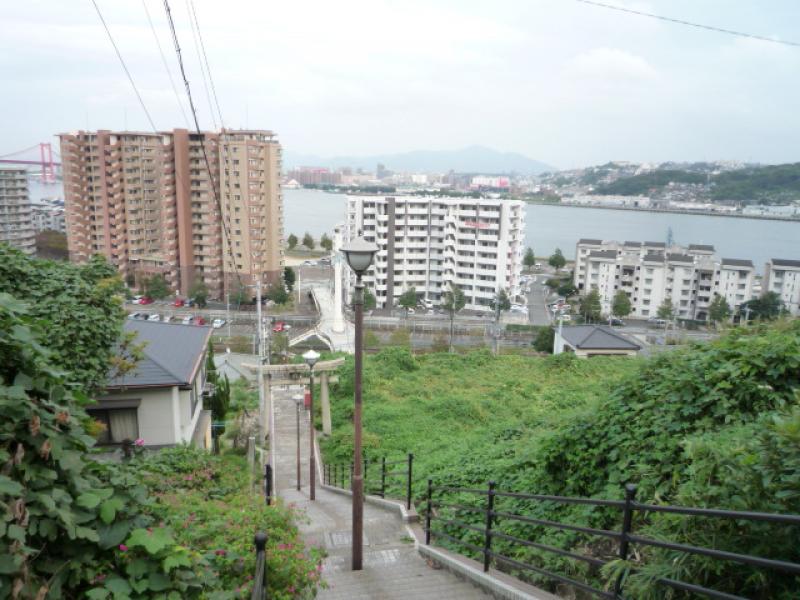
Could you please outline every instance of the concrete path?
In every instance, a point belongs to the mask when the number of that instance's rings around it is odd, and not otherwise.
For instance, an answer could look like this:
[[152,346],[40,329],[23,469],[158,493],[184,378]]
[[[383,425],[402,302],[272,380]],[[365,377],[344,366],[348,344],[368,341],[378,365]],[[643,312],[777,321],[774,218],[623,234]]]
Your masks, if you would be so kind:
[[328,587],[320,590],[317,598],[324,600],[392,600],[396,599],[477,600],[491,597],[480,589],[448,572],[429,567],[417,551],[409,531],[397,513],[368,504],[364,507],[364,570],[356,572],[350,570],[351,506],[350,497],[323,490],[317,481],[315,502],[308,499],[309,465],[308,418],[305,410],[301,410],[301,491],[296,491],[296,408],[291,396],[301,392],[300,386],[272,390],[275,424],[276,493],[288,503],[293,503],[305,511],[308,519],[297,524],[307,545],[325,548],[328,555],[323,564],[322,576]]

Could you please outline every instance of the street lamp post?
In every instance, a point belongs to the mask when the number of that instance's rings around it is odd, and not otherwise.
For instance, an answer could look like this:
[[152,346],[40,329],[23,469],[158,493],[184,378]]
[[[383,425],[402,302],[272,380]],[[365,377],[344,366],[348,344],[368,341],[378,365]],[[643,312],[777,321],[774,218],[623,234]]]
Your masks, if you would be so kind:
[[300,442],[300,407],[303,402],[303,395],[295,395],[293,398],[296,405],[296,432],[297,436],[296,443],[296,464],[297,480],[296,487],[297,491],[301,491],[301,455],[300,451],[301,447]]
[[355,292],[353,302],[355,317],[355,354],[354,409],[353,417],[354,433],[352,490],[352,570],[361,570],[363,565],[363,503],[364,499],[362,469],[362,399],[363,323],[364,288],[362,277],[370,266],[378,250],[377,246],[360,237],[341,248],[348,265],[356,274]]
[[303,354],[303,359],[309,367],[310,373],[310,381],[309,390],[310,394],[309,413],[309,449],[310,453],[309,462],[310,466],[309,497],[311,501],[315,500],[315,440],[314,417],[314,386],[313,369],[320,356],[319,354],[312,349]]

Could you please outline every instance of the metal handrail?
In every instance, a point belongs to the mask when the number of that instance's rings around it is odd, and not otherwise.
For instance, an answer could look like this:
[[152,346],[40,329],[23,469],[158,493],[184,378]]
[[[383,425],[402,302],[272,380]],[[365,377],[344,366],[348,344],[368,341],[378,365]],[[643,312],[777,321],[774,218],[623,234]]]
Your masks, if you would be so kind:
[[[607,565],[607,561],[574,553],[567,550],[516,537],[493,529],[499,520],[505,519],[533,525],[576,532],[613,539],[618,542],[618,559],[628,561],[630,544],[643,545],[781,571],[796,575],[800,575],[800,564],[638,536],[632,533],[633,513],[659,512],[683,515],[800,525],[800,515],[795,515],[647,504],[635,502],[636,485],[626,485],[624,501],[521,493],[496,490],[493,482],[489,483],[488,489],[465,488],[447,485],[435,485],[428,479],[425,517],[425,543],[430,544],[432,536],[448,540],[483,555],[484,571],[489,570],[492,559],[521,570],[528,570],[600,597],[618,600],[623,599],[624,574],[619,575],[613,585],[613,591],[603,590],[559,574],[503,556],[491,549],[492,538],[499,539],[587,563],[597,568]],[[496,497],[609,507],[622,510],[622,529],[618,531],[592,528],[494,510],[494,502]],[[701,585],[660,577],[656,582],[661,585],[719,600],[748,600],[743,597],[715,590]],[[434,491],[476,495],[486,499],[483,508],[433,500]],[[434,518],[442,524],[485,535],[483,548],[431,527]],[[434,509],[446,509],[483,515],[486,524],[482,527],[477,523],[470,523],[437,513]]]

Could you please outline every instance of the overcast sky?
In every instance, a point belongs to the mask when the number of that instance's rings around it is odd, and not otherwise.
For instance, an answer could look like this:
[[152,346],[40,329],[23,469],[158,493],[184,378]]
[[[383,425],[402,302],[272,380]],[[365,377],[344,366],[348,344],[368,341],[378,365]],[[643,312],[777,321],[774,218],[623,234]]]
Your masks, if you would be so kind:
[[[289,151],[327,156],[384,153],[420,149],[453,149],[474,144],[518,152],[562,168],[620,160],[642,161],[732,159],[774,163],[800,161],[800,48],[734,37],[607,10],[569,0],[289,0],[194,0],[225,124],[273,129]],[[108,40],[90,0],[29,0],[4,3],[0,25],[0,155],[51,139],[52,134],[84,128],[149,129],[147,122]],[[140,0],[97,0],[158,128],[185,127]],[[800,0],[625,0],[618,5],[785,40],[800,41]],[[202,127],[213,127],[188,18],[186,0],[170,0]],[[175,78],[176,58],[168,32],[162,0],[145,0]]]

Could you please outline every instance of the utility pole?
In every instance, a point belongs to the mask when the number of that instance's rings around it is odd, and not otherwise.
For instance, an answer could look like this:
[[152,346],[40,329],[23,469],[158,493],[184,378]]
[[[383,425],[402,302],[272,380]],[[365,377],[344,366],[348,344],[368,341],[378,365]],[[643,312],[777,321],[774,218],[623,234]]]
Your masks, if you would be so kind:
[[264,427],[266,410],[265,401],[265,394],[263,376],[263,358],[264,352],[262,314],[261,299],[261,281],[259,280],[256,285],[256,297],[257,301],[256,306],[257,315],[258,363],[258,381],[259,403],[259,420],[258,425],[261,437],[259,442],[263,443],[265,435]]
[[[231,330],[230,307],[230,303],[229,292],[226,292],[226,317],[228,333],[228,338],[232,337],[231,336]],[[229,342],[230,344],[230,339]]]

